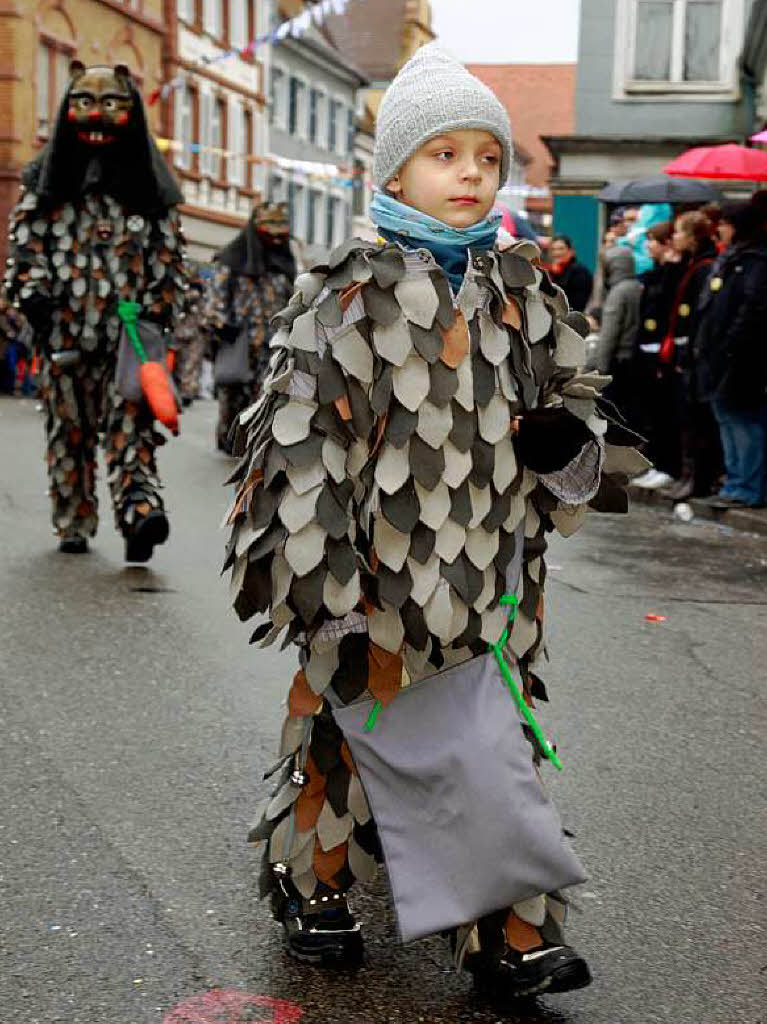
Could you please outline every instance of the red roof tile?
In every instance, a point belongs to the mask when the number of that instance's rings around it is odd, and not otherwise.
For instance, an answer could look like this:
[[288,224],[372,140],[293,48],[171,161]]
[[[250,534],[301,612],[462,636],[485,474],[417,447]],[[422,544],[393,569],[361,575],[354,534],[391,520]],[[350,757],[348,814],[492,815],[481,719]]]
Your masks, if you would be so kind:
[[514,141],[532,156],[532,163],[526,167],[526,179],[531,186],[547,185],[553,164],[548,150],[541,140],[542,135],[565,135],[575,133],[575,104],[576,63],[568,64],[468,64],[469,70],[494,91],[507,108],[511,119]]

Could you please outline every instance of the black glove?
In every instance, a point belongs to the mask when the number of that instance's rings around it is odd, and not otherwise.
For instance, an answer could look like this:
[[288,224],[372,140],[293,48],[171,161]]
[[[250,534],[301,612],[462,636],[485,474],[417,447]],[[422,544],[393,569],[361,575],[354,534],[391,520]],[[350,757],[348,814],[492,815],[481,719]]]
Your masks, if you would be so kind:
[[24,301],[21,310],[32,328],[34,335],[34,343],[43,353],[48,353],[50,336],[52,329],[52,305],[51,300],[39,295],[34,295]]
[[219,344],[231,344],[237,339],[240,329],[238,325],[229,323],[225,323],[222,327],[218,328],[216,332],[216,339]]
[[522,415],[516,440],[516,449],[522,465],[538,473],[549,473],[562,469],[578,455],[588,441],[594,440],[594,436],[583,421],[562,407],[532,410]]

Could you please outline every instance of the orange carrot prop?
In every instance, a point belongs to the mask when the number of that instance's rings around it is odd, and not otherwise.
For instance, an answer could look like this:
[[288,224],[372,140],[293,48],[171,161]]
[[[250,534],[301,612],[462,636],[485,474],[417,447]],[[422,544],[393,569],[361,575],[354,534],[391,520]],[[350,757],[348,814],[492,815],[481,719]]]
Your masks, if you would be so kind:
[[118,305],[118,314],[124,325],[126,333],[135,351],[140,362],[139,378],[142,392],[154,416],[174,434],[178,435],[178,411],[165,368],[162,363],[148,360],[147,354],[139,338],[137,329],[138,317],[141,307],[137,302],[120,301]]

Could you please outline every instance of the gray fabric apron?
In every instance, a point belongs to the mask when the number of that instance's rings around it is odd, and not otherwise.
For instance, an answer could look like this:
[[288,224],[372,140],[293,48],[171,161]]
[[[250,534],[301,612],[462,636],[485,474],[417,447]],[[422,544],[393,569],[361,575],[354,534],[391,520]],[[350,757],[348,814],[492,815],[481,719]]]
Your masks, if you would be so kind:
[[[372,731],[364,730],[375,701],[369,699],[332,711],[351,749],[379,831],[392,890],[401,938],[404,943],[466,923],[530,897],[585,881],[585,872],[565,837],[557,811],[545,793],[532,762],[532,747],[523,734],[519,713],[492,652],[453,667],[403,689],[389,705],[382,710]],[[524,537],[519,529],[516,554],[507,573],[508,591],[517,591]],[[516,669],[511,667],[516,683],[523,688]]]

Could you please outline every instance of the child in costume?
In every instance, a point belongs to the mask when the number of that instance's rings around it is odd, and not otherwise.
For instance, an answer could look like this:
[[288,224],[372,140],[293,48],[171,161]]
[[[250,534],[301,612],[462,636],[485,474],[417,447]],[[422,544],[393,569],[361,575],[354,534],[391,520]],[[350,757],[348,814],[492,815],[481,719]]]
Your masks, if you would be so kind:
[[10,252],[5,282],[7,294],[28,318],[43,358],[41,393],[46,412],[47,461],[54,527],[62,552],[84,553],[99,524],[95,483],[97,437],[102,432],[115,522],[125,539],[128,561],[146,561],[169,533],[155,461],[155,448],[164,441],[145,402],[128,401],[116,390],[115,374],[121,329],[118,302],[138,303],[142,317],[169,332],[183,300],[182,234],[175,206],[184,199],[148,132],[143,103],[126,67],[87,67],[75,60],[50,141],[40,155],[23,170],[21,194],[11,216]]
[[[603,414],[598,395],[607,378],[581,374],[587,323],[539,268],[539,249],[527,240],[497,251],[498,217],[490,214],[513,157],[508,114],[494,95],[462,66],[430,43],[402,68],[383,99],[378,119],[374,174],[377,187],[371,215],[381,234],[378,244],[352,239],[296,282],[297,291],[279,318],[264,396],[240,416],[234,453],[241,455],[226,566],[231,568],[235,610],[242,619],[268,612],[252,639],[270,644],[286,629],[286,641],[298,645],[301,666],[292,683],[281,743],[278,785],[249,839],[266,843],[261,880],[293,956],[315,963],[354,962],[362,953],[362,934],[346,898],[354,881],[371,879],[382,856],[379,836],[354,758],[330,708],[371,697],[384,706],[396,701],[401,688],[485,654],[505,630],[506,573],[523,534],[518,612],[509,641],[529,704],[546,693],[534,667],[541,652],[546,533],[557,527],[566,536],[579,527],[589,502],[602,510],[625,511],[625,446],[633,437]],[[452,930],[458,963],[509,996],[581,987],[590,981],[588,966],[563,939],[564,898],[559,892],[541,893]]]

